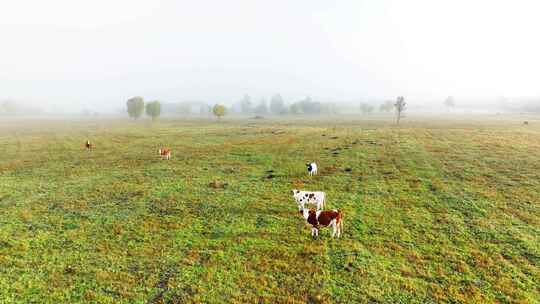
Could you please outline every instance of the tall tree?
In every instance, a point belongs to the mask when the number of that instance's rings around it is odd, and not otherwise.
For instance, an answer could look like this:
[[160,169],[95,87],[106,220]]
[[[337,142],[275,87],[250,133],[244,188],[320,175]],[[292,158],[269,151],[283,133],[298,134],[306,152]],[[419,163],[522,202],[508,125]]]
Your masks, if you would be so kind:
[[262,98],[259,104],[254,110],[255,113],[260,115],[264,115],[268,114],[268,108],[267,104],[266,99]]
[[241,104],[241,112],[245,114],[251,114],[253,111],[252,107],[253,107],[250,96],[248,95],[244,95],[244,96],[240,102]]
[[379,106],[379,111],[382,112],[390,112],[394,107],[394,102],[391,100],[387,100]]
[[371,105],[367,103],[363,103],[360,105],[360,109],[363,114],[366,115],[370,114],[373,110],[375,108]]
[[338,109],[337,104],[332,102],[327,102],[329,103],[322,103],[321,106],[321,113],[332,115],[333,114],[338,114]]
[[299,102],[297,102],[292,104],[291,103],[289,111],[290,113],[295,115],[300,114],[302,114],[302,110],[300,105]]
[[308,96],[302,100],[298,101],[297,103],[301,109],[301,113],[306,114],[319,114],[321,113],[322,105],[320,102],[313,101],[311,97]]
[[178,103],[176,106],[176,113],[183,115],[188,115],[192,114],[192,106],[190,103],[186,102],[181,102],[183,103]]
[[286,114],[287,110],[285,103],[281,95],[277,94],[273,96],[272,97],[270,103],[270,112],[275,115],[281,115]]
[[455,107],[455,101],[453,96],[449,96],[445,99],[444,104],[449,110],[450,110],[450,109]]
[[406,109],[406,104],[405,100],[403,96],[398,96],[395,104],[394,105],[394,106],[396,110],[396,116],[398,126],[401,119],[403,116],[403,114]]
[[220,120],[222,116],[224,116],[226,113],[226,107],[223,105],[217,104],[213,107],[212,111],[215,116]]
[[17,105],[15,101],[9,100],[4,100],[0,106],[0,113],[10,114],[14,114],[18,112],[20,112],[21,109]]
[[136,119],[140,118],[144,111],[145,106],[144,105],[144,100],[141,96],[140,98],[139,96],[128,99],[127,104],[127,110],[129,117]]
[[146,104],[146,114],[151,117],[153,121],[157,119],[160,116],[161,112],[161,105],[159,101],[153,101]]

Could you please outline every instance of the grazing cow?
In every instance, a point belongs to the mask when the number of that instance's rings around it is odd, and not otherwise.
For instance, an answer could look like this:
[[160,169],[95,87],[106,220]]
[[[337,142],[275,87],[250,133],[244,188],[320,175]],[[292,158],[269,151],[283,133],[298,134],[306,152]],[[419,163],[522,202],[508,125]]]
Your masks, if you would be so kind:
[[293,188],[292,193],[294,198],[298,205],[300,213],[304,209],[306,204],[314,204],[317,210],[321,210],[324,208],[326,195],[325,192],[318,191],[314,192],[310,191],[302,191],[294,189]]
[[306,164],[308,172],[310,176],[317,175],[317,164],[315,162],[311,162]]
[[170,160],[171,158],[171,150],[169,149],[159,149],[158,152],[160,156],[163,156],[161,157],[167,160]]
[[93,146],[89,140],[88,139],[85,145],[85,146],[88,151],[92,149],[93,147]]
[[332,226],[333,230],[332,237],[338,236],[338,238],[341,236],[343,228],[343,213],[337,209],[321,211],[316,211],[313,209],[303,209],[302,214],[305,219],[312,227],[311,231],[311,235],[314,237],[318,236],[319,226],[326,227]]

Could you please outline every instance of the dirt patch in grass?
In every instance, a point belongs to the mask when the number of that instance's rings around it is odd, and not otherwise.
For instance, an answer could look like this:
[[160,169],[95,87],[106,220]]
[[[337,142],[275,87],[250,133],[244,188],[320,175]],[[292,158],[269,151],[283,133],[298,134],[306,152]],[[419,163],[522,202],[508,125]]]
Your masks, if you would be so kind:
[[213,180],[215,181],[210,182],[208,185],[210,188],[219,189],[223,189],[228,187],[230,185],[226,182],[220,181]]

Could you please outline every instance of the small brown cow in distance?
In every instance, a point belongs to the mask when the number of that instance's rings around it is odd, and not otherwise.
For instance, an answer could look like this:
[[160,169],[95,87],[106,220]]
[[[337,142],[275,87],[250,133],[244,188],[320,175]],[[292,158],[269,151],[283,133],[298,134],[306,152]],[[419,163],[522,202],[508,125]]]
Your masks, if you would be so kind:
[[171,158],[171,151],[170,149],[166,149],[162,148],[158,150],[159,155],[162,156],[163,159],[170,160]]
[[88,152],[89,151],[93,148],[93,145],[88,139],[85,145],[85,146]]
[[319,226],[326,227],[332,226],[333,230],[332,237],[340,237],[343,229],[343,215],[341,211],[336,209],[321,211],[317,211],[314,209],[305,209],[305,207],[302,211],[303,216],[306,220],[308,224],[312,225],[311,235],[314,237],[318,236]]

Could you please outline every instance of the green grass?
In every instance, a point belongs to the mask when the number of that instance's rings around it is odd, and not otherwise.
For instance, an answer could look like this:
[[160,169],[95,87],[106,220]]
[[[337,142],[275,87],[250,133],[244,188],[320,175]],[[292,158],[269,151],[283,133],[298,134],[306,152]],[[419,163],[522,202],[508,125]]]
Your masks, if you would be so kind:
[[[439,121],[410,117],[398,128],[384,120],[338,122],[225,120],[221,122],[164,120],[156,123],[117,121],[94,121],[2,123],[0,132],[0,303],[441,303],[540,303],[540,121],[528,119],[532,125],[522,126],[518,120],[496,118],[469,120]],[[328,207],[342,209],[345,215],[343,239],[331,239],[329,230],[323,230],[318,240],[313,240],[289,192],[292,188],[327,191]],[[160,143],[173,149],[172,161],[163,161],[156,155]],[[320,176],[308,177],[304,163],[313,159],[319,164]],[[89,154],[82,148],[89,137],[97,147]],[[229,184],[223,189],[208,186],[213,180]]]

